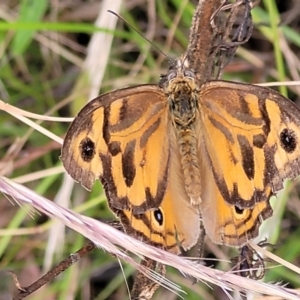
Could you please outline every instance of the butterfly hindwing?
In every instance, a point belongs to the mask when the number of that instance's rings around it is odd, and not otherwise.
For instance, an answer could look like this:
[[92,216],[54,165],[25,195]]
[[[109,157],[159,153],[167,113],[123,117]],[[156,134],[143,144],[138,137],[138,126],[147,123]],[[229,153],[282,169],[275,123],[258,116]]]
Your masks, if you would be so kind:
[[253,207],[249,208],[240,208],[235,205],[229,204],[224,198],[216,182],[213,177],[213,174],[209,170],[210,166],[207,164],[208,169],[204,169],[206,176],[205,185],[203,185],[203,190],[202,203],[200,204],[200,208],[202,216],[202,220],[207,234],[214,243],[227,245],[236,247],[240,247],[248,242],[252,239],[258,236],[259,228],[263,221],[272,216],[272,209],[268,200],[255,203]]
[[[200,234],[200,224],[199,211],[197,207],[191,205],[183,188],[179,194],[178,193],[174,196],[171,186],[175,184],[169,181],[163,200],[160,206],[154,209],[150,209],[146,212],[141,214],[133,214],[131,210],[117,210],[111,207],[115,214],[120,218],[125,230],[128,234],[152,245],[166,250],[173,253],[180,254],[182,249],[187,250],[194,246],[197,241]],[[180,182],[176,182],[180,185]]]

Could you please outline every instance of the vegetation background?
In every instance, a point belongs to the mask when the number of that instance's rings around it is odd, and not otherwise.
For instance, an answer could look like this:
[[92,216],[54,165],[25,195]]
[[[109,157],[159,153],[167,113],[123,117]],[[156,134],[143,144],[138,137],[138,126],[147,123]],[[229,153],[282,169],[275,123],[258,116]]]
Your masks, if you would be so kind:
[[[124,1],[74,0],[0,0],[0,99],[19,108],[38,114],[66,117],[74,116],[87,101],[98,94],[102,75],[101,93],[132,85],[158,82],[159,76],[167,71],[167,62],[162,54],[121,20],[105,11],[109,9],[119,12],[128,22],[169,56],[176,57],[186,50],[194,5],[193,1],[171,0],[128,0]],[[71,194],[73,183],[63,175],[63,169],[59,160],[61,145],[29,127],[5,112],[0,111],[0,174],[12,178],[49,199],[56,201],[81,213],[102,220],[113,219],[101,187],[98,183],[90,194],[76,184]],[[86,242],[82,236],[61,226],[43,215],[35,214],[34,218],[25,210],[11,204],[4,196],[0,194],[0,300],[10,299],[13,288],[12,278],[5,270],[13,270],[24,287],[43,275],[45,271],[65,257],[79,249]],[[299,81],[300,71],[300,1],[264,0],[252,11],[255,27],[251,40],[240,49],[230,65],[226,67],[223,79],[251,83],[265,83],[277,81]],[[96,250],[50,283],[32,295],[27,299],[128,299],[125,283],[124,273],[130,287],[134,271],[131,266],[123,265],[124,274],[114,258],[100,250]],[[276,208],[276,215],[262,227],[261,237],[268,237],[269,241],[279,246],[271,251],[298,266],[300,262],[300,222],[299,181],[294,181],[272,202]],[[169,270],[168,277],[182,286],[187,293],[184,299],[227,299],[220,287],[210,287],[201,283],[192,285],[191,281],[175,271]],[[290,288],[300,288],[299,276],[285,268],[276,266],[268,269],[265,277],[266,281],[287,283]],[[235,250],[206,243],[206,263],[222,269],[231,267],[208,259],[228,260],[236,254]],[[63,137],[68,127],[66,122],[43,122],[42,126],[59,136]],[[281,86],[279,91],[299,104],[300,86],[285,87]],[[178,299],[172,292],[161,289],[155,294],[155,299]],[[109,38],[97,40],[91,45],[91,37],[96,33],[109,33]],[[117,23],[115,29],[106,30],[107,25]],[[102,27],[98,29],[93,25],[97,18]],[[110,38],[113,38],[111,49]]]

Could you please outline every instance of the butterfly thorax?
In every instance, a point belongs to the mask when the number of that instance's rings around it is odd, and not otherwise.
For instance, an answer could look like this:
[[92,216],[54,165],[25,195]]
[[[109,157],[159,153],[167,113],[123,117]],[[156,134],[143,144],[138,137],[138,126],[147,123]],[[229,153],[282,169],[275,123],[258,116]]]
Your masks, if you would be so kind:
[[[177,60],[177,66],[171,67],[166,75],[162,77],[160,84],[168,98],[169,110],[169,115],[176,134],[184,180],[187,193],[189,196],[192,204],[197,205],[201,202],[200,196],[201,190],[200,170],[197,149],[198,144],[196,130],[196,121],[198,114],[198,105],[199,89],[196,80],[196,76],[193,70],[183,65],[183,60]],[[188,64],[186,60],[184,64]]]
[[182,129],[187,129],[195,122],[195,118],[198,110],[198,98],[199,90],[198,86],[196,82],[196,76],[194,71],[190,68],[188,68],[188,61],[179,58],[176,65],[171,66],[167,74],[161,78],[160,85],[162,87],[168,98],[169,109],[172,120],[173,125],[177,128]]

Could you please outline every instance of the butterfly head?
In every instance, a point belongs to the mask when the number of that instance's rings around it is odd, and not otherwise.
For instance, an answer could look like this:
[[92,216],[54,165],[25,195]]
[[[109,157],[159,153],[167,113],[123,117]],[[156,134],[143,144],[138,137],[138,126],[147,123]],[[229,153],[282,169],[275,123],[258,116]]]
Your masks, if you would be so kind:
[[172,63],[166,75],[162,75],[159,84],[159,86],[163,88],[166,94],[175,93],[181,91],[182,93],[191,92],[197,90],[196,78],[196,74],[193,69],[189,67],[187,60],[182,59],[178,59]]

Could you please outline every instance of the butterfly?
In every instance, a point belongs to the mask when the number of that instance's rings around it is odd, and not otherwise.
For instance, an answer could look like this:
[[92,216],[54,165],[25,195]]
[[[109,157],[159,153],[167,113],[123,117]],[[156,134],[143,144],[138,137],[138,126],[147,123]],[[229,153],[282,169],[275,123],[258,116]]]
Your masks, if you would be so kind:
[[[209,44],[205,55],[195,63],[196,52],[206,46],[205,40],[198,44],[197,40],[189,46],[190,51],[172,63],[166,75],[162,76],[158,85],[146,84],[117,90],[100,96],[87,104],[79,113],[71,125],[64,140],[61,157],[64,167],[71,176],[89,191],[97,178],[101,181],[105,190],[110,208],[120,219],[127,233],[153,245],[175,253],[190,249],[199,240],[201,221],[209,238],[215,243],[241,248],[250,240],[257,236],[261,223],[272,215],[269,198],[281,190],[285,179],[297,177],[300,173],[299,163],[300,109],[289,100],[272,89],[247,84],[218,80],[208,80],[201,69],[205,69],[203,57],[209,53]],[[207,1],[211,7],[205,23],[210,23],[212,12],[217,8],[211,6],[212,1]],[[198,32],[196,11],[192,28]]]
[[71,125],[64,141],[61,158],[68,173],[86,188],[91,189],[95,180],[100,179],[104,187],[111,208],[140,238],[171,251],[178,252],[178,244],[187,249],[194,245],[198,237],[200,228],[199,211],[207,234],[214,243],[239,247],[258,235],[258,230],[261,223],[273,214],[269,199],[272,195],[283,188],[283,181],[288,178],[294,178],[300,174],[299,162],[300,109],[290,101],[269,88],[225,81],[210,81],[198,87],[197,82],[197,75],[189,68],[187,60],[179,59],[176,66],[171,67],[167,75],[162,78],[159,85],[143,85],[122,89],[102,95],[88,103],[79,113]]

